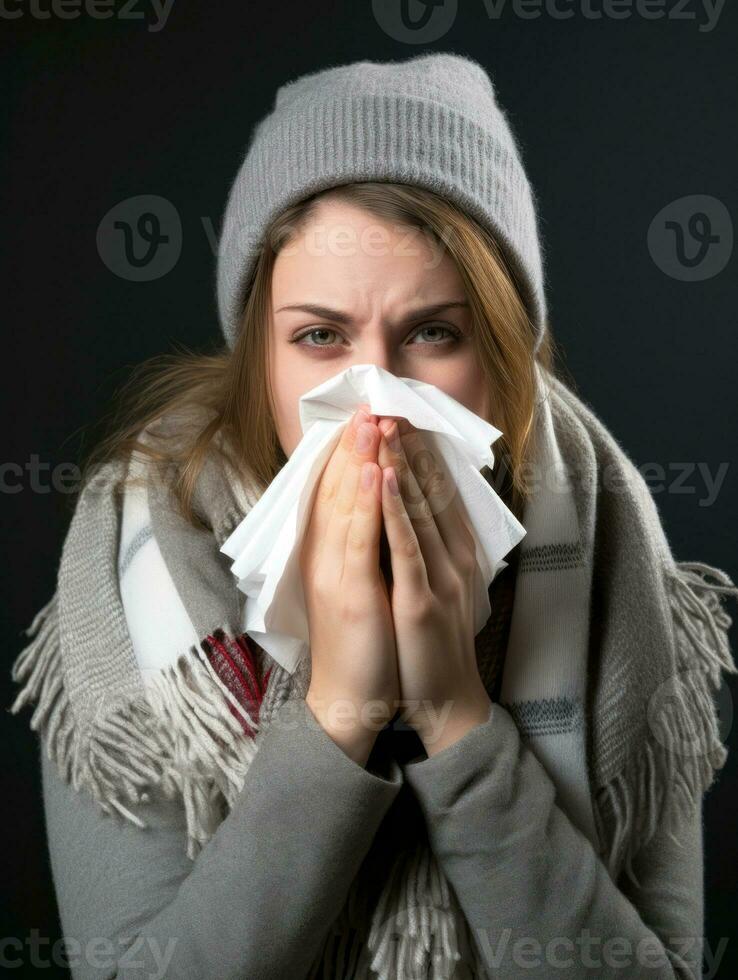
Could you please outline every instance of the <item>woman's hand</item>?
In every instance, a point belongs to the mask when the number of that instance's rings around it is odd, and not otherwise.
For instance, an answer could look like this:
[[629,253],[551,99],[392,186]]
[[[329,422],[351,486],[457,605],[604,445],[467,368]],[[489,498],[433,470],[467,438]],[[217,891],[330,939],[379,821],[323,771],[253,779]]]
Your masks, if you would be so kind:
[[381,419],[378,426],[383,435],[378,459],[382,470],[382,509],[391,558],[392,580],[390,600],[396,640],[401,696],[409,711],[408,723],[418,732],[429,757],[461,738],[467,731],[488,720],[492,703],[478,672],[474,642],[473,589],[476,562],[474,538],[460,512],[458,495],[442,459],[433,454],[422,434],[406,420]]
[[[345,429],[325,467],[315,493],[300,557],[309,628],[312,670],[306,702],[331,737],[355,760],[365,765],[379,730],[394,716],[399,698],[399,682],[394,634],[387,587],[379,565],[379,549],[382,524],[381,473],[377,458],[380,435],[376,420],[360,407]],[[362,473],[370,482],[362,482]]]

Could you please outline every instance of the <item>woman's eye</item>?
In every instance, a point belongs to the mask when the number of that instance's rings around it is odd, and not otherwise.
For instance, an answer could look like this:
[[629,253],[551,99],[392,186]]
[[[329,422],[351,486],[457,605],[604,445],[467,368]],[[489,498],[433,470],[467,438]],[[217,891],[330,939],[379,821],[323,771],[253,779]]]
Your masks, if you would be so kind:
[[[419,337],[430,332],[431,336],[421,341],[419,346],[443,346],[459,340],[462,335],[460,331],[444,324],[429,324],[418,329],[412,339]],[[337,332],[330,328],[314,328],[295,337],[292,343],[301,344],[306,347],[319,348],[333,348],[339,345],[329,338],[338,336]],[[445,339],[444,334],[450,335]]]
[[[447,326],[439,324],[433,324],[422,327],[415,335],[416,337],[427,331],[443,332],[444,331],[448,334],[450,334],[453,339],[457,339],[461,336],[459,332]],[[438,343],[439,339],[444,339],[437,337],[435,338],[431,338],[430,343]]]
[[[304,341],[307,337],[313,337],[316,335],[320,335],[331,334],[335,336],[336,332],[328,328],[315,328],[295,338],[294,342],[297,343]],[[320,343],[308,343],[306,346],[320,347],[333,346],[333,343]]]

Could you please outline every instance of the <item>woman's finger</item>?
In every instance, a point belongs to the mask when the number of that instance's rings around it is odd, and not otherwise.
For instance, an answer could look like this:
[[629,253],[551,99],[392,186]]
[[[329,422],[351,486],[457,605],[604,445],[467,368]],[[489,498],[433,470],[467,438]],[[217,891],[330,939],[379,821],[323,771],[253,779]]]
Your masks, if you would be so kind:
[[346,536],[343,576],[346,584],[355,588],[357,582],[380,584],[379,567],[379,549],[382,524],[381,498],[379,491],[379,481],[381,477],[381,471],[376,461],[366,460],[359,468],[360,478],[352,509],[349,529]]
[[310,521],[307,534],[317,545],[317,551],[325,540],[328,529],[331,525],[332,515],[345,470],[353,451],[358,426],[365,421],[376,420],[376,416],[368,415],[368,405],[360,405],[344,429],[337,444],[327,462],[319,479],[314,491]]
[[446,548],[453,560],[464,561],[470,551],[474,556],[476,549],[474,537],[462,513],[465,509],[456,485],[442,456],[430,448],[425,434],[413,427],[401,437],[406,456],[412,468],[420,490],[427,500]]
[[393,589],[399,586],[405,595],[418,595],[431,590],[425,560],[412,522],[405,507],[394,467],[390,465],[382,470],[382,512],[385,530],[390,548],[393,585]]
[[449,562],[449,554],[440,533],[430,506],[418,483],[413,469],[409,464],[396,421],[386,425],[387,420],[382,419],[379,424],[380,431],[384,433],[380,446],[380,451],[378,460],[383,469],[387,466],[392,466],[396,474],[405,510],[411,522],[426,565],[428,579],[432,588],[436,585],[435,576],[442,575]]
[[[376,464],[378,443],[380,438],[378,429],[374,424],[364,421],[356,427],[350,452],[339,483],[333,495],[334,501],[329,520],[318,543],[319,553],[329,555],[335,571],[340,578],[343,573],[347,549],[348,540],[355,517],[357,498],[361,493],[360,478],[363,467],[367,463]],[[379,498],[377,490],[374,494]]]

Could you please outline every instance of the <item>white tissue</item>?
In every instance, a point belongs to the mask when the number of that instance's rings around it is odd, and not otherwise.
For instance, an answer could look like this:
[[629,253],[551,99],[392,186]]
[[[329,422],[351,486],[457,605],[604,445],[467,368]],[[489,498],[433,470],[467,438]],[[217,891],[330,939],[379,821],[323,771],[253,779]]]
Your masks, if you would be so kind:
[[219,550],[234,560],[231,569],[245,598],[242,629],[291,674],[309,649],[309,632],[299,561],[299,555],[315,486],[342,432],[359,403],[369,403],[371,414],[404,418],[422,432],[430,449],[441,454],[466,509],[466,518],[475,536],[478,573],[475,589],[475,635],[483,628],[491,612],[487,589],[498,572],[508,564],[502,559],[527,532],[480,472],[483,466],[493,467],[494,457],[490,446],[503,433],[436,387],[409,378],[400,378],[372,364],[353,365],[300,397],[299,410],[303,437],[277,476]]

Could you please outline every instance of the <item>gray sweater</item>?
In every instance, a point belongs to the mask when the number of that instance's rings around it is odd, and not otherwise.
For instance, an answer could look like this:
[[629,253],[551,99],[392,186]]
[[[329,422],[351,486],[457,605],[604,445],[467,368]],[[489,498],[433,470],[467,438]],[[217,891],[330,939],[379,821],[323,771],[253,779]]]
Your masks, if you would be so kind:
[[[698,977],[701,970],[703,915],[702,809],[696,809],[674,840],[661,830],[633,863],[640,889],[627,878],[615,884],[590,844],[556,803],[554,785],[533,752],[525,746],[507,709],[494,702],[488,720],[430,759],[424,753],[400,762],[394,753],[372,754],[365,768],[354,762],[320,726],[305,702],[303,708],[287,725],[271,724],[247,773],[241,796],[193,863],[185,854],[185,820],[181,804],[155,797],[141,809],[148,828],[139,829],[116,814],[106,816],[89,797],[67,785],[42,751],[41,770],[51,869],[74,978],[176,978],[180,980],[295,980],[306,976],[363,860],[376,844],[400,799],[408,793],[422,815],[432,846],[495,977]],[[471,976],[462,960],[454,978]]]

